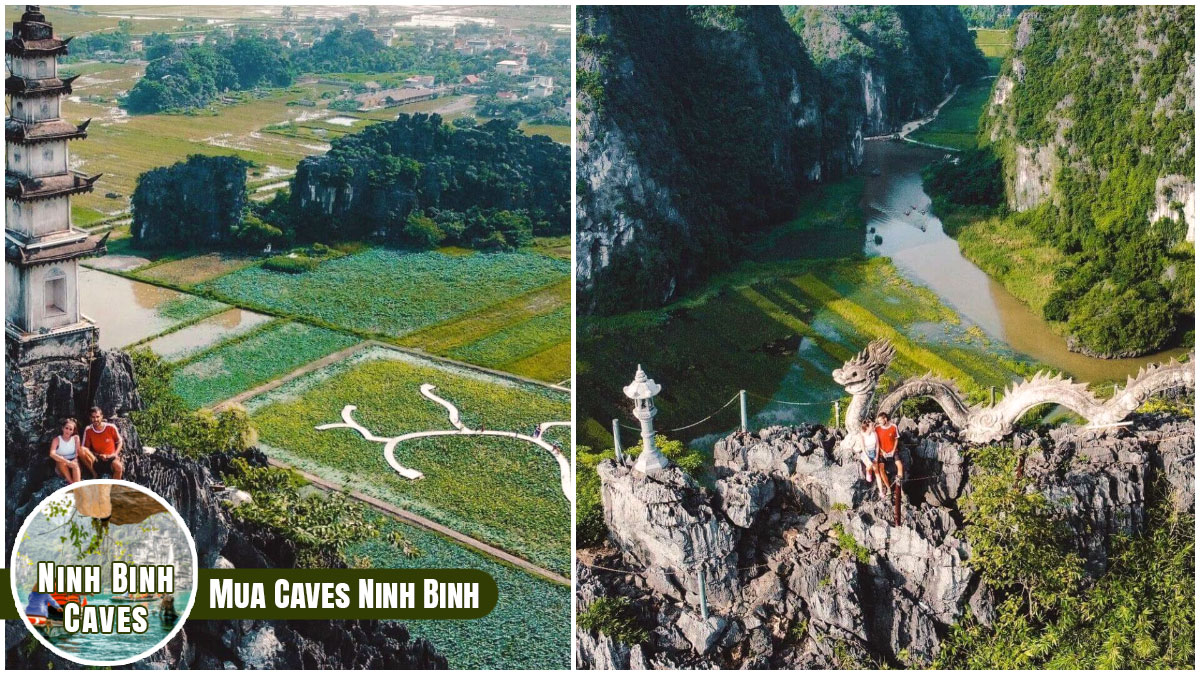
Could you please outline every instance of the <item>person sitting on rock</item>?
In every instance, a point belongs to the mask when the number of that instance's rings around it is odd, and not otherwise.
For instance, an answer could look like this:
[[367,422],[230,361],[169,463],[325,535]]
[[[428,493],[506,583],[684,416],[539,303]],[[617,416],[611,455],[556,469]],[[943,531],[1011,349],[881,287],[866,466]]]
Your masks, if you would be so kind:
[[55,465],[55,472],[70,484],[81,481],[81,472],[79,459],[81,444],[80,439],[76,432],[76,424],[75,420],[69,418],[62,420],[60,433],[51,440],[49,455]]
[[100,473],[110,474],[113,479],[121,479],[123,475],[123,463],[121,459],[121,453],[123,449],[123,439],[115,426],[105,421],[103,411],[98,407],[93,407],[90,412],[91,416],[91,424],[85,428],[82,445],[85,451],[81,455],[81,461],[92,477],[97,478]]
[[[878,438],[873,425],[869,419],[863,419],[860,424],[860,430],[854,438],[854,447],[859,453],[859,458],[863,465],[867,482],[872,483],[881,470],[878,453]],[[877,482],[879,493],[882,496],[886,495],[885,488],[886,476],[881,476]]]
[[878,439],[880,469],[879,475],[884,484],[884,488],[890,488],[889,474],[894,473],[897,481],[902,481],[904,474],[904,468],[903,463],[898,454],[899,442],[898,429],[890,420],[889,415],[881,411],[877,416],[877,422],[874,429]]

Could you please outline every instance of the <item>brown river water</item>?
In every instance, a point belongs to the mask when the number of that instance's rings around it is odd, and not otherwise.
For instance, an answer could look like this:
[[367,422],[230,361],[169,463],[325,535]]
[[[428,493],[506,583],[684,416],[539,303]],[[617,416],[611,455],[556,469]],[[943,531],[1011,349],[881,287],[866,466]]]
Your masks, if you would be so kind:
[[[1064,337],[1055,334],[1044,320],[962,255],[957,242],[944,232],[941,221],[930,212],[931,200],[922,187],[921,168],[945,153],[907,143],[888,141],[873,141],[866,144],[862,173],[867,176],[863,199],[868,232],[864,250],[868,256],[888,256],[905,277],[930,289],[966,319],[976,324],[992,338],[1005,343],[1013,350],[1083,381],[1123,380],[1143,366],[1186,353],[1187,349],[1181,348],[1137,358],[1123,359],[1099,359],[1068,351]],[[883,238],[880,244],[875,244],[875,234]],[[878,176],[871,175],[876,168],[881,172]]]

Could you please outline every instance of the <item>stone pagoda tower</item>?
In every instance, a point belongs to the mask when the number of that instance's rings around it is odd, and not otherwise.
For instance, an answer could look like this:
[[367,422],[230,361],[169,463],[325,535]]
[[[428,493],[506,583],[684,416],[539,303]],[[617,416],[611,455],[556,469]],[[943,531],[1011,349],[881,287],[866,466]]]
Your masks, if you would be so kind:
[[6,287],[6,354],[17,367],[43,360],[59,358],[90,360],[97,347],[98,329],[80,310],[78,296],[78,263],[82,257],[104,254],[105,240],[72,227],[70,195],[91,191],[99,175],[89,177],[69,170],[68,141],[85,138],[88,122],[76,125],[61,119],[62,96],[70,94],[73,78],[59,78],[57,58],[67,53],[69,39],[59,39],[37,6],[28,6],[20,21],[13,24],[12,37],[6,41],[8,115],[6,119],[6,211],[5,234]]

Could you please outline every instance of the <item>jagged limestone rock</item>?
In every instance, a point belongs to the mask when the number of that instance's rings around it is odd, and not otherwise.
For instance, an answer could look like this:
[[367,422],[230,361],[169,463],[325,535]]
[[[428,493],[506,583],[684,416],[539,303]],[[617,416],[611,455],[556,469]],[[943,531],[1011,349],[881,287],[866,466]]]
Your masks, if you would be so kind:
[[707,620],[689,611],[681,612],[676,624],[698,655],[704,655],[720,640],[729,623],[725,618],[715,615],[710,615]]
[[758,514],[774,496],[774,482],[764,474],[735,474],[734,476],[716,481],[716,491],[721,497],[723,510],[733,524],[742,528],[751,528]]
[[[645,577],[657,591],[695,605],[699,600],[698,566],[702,563],[726,569],[735,558],[736,539],[733,525],[715,513],[704,490],[680,469],[673,466],[648,477],[608,460],[599,465],[606,523],[612,536],[628,556],[644,567]],[[736,584],[733,576],[707,578],[707,597],[711,608],[729,607],[736,599]]]
[[[987,626],[995,617],[995,595],[967,564],[971,552],[962,532],[959,500],[970,492],[974,469],[967,448],[945,415],[935,414],[900,422],[910,476],[923,479],[907,483],[901,519],[895,523],[891,500],[881,500],[854,470],[856,459],[838,449],[839,434],[811,425],[733,434],[715,444],[717,491],[706,491],[677,470],[651,485],[629,479],[629,471],[607,461],[600,468],[607,517],[618,514],[608,566],[633,571],[629,574],[580,572],[580,599],[624,595],[657,626],[640,650],[648,667],[831,668],[879,664],[923,666],[937,657],[943,635],[968,613]],[[1194,423],[1161,415],[1134,415],[1132,426],[1101,431],[1066,428],[1044,435],[1024,430],[1012,439],[1015,452],[1025,456],[1024,471],[1034,487],[1052,500],[1065,499],[1064,511],[1092,575],[1102,574],[1113,534],[1138,534],[1145,526],[1148,486],[1163,476],[1179,509],[1193,508],[1185,497],[1194,494]],[[695,640],[697,607],[690,588],[682,592],[672,571],[684,557],[683,533],[715,521],[735,544],[729,555],[706,566],[711,611],[729,623],[716,643]],[[729,496],[770,479],[776,495],[755,511]],[[585,653],[596,648],[595,637],[581,642],[580,665],[608,657]],[[729,590],[735,602],[719,606],[712,601],[714,586]],[[854,495],[851,501],[832,502],[835,494]]]

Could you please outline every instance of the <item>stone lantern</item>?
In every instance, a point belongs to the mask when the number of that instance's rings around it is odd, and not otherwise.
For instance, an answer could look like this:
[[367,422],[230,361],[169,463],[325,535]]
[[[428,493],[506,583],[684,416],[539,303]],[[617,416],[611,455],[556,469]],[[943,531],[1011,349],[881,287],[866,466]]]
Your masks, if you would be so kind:
[[649,379],[639,364],[634,380],[623,389],[625,395],[633,401],[633,414],[640,422],[643,449],[634,466],[635,470],[647,475],[652,474],[669,466],[669,461],[656,446],[653,425],[653,419],[657,412],[652,399],[661,391],[661,386]]

